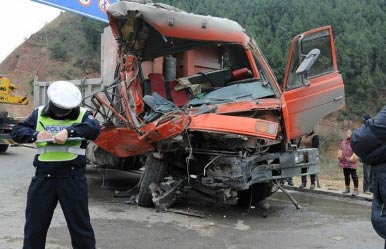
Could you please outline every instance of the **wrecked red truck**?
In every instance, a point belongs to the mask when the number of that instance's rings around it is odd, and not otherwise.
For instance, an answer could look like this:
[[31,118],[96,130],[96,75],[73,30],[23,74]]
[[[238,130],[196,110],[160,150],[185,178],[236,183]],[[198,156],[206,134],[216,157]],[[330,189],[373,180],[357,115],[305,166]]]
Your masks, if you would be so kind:
[[271,194],[276,183],[284,178],[319,173],[319,154],[317,148],[301,149],[296,146],[301,136],[310,132],[323,117],[343,107],[345,103],[343,79],[338,70],[331,26],[320,27],[297,35],[291,42],[286,71],[282,85],[278,83],[277,79],[257,44],[237,22],[223,18],[191,14],[168,5],[146,1],[122,1],[111,5],[107,11],[110,26],[118,44],[118,55],[114,81],[107,87],[89,97],[88,106],[95,111],[103,126],[101,133],[95,142],[97,146],[95,157],[109,155],[116,158],[125,169],[138,168],[144,161],[144,171],[138,186],[137,204],[141,206],[152,206],[155,197],[149,187],[153,184],[164,190],[157,193],[169,194],[182,186],[188,186],[212,195],[218,200],[230,203],[248,203],[262,201]]

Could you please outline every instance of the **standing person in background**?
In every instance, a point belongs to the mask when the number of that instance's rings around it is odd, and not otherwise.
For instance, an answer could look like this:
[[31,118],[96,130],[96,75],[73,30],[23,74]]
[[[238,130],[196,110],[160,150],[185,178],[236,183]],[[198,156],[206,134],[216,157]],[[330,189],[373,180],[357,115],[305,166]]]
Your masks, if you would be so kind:
[[[310,133],[302,137],[300,141],[299,148],[319,148],[319,136],[313,131],[310,132]],[[311,186],[310,184],[310,189],[315,189],[315,182],[316,176],[315,174],[311,174],[310,176]],[[299,188],[305,188],[307,183],[307,176],[302,176],[301,178],[302,182]],[[306,169],[302,169],[301,173],[306,173]]]
[[338,152],[339,166],[344,169],[343,170],[344,175],[345,179],[345,185],[346,187],[343,193],[346,194],[350,193],[350,175],[352,179],[354,184],[354,190],[352,195],[355,196],[359,195],[358,188],[358,182],[357,169],[358,165],[357,160],[358,162],[358,157],[354,154],[351,148],[350,141],[352,132],[350,128],[346,134],[346,138],[342,141],[340,145],[340,149]]
[[59,81],[51,84],[47,90],[49,104],[36,108],[28,118],[15,126],[11,133],[12,139],[19,143],[36,143],[38,149],[34,159],[33,164],[36,169],[35,175],[31,181],[27,195],[26,215],[26,221],[24,229],[24,242],[23,249],[41,249],[45,248],[47,233],[56,207],[59,202],[63,211],[71,237],[72,247],[80,249],[95,249],[95,238],[89,215],[88,204],[87,179],[85,175],[86,167],[85,149],[87,145],[87,141],[96,139],[100,131],[99,122],[93,118],[92,113],[84,108],[79,107],[82,97],[80,90],[70,82]]
[[371,165],[370,165],[363,163],[363,192],[366,194],[371,194],[372,190],[371,189]]

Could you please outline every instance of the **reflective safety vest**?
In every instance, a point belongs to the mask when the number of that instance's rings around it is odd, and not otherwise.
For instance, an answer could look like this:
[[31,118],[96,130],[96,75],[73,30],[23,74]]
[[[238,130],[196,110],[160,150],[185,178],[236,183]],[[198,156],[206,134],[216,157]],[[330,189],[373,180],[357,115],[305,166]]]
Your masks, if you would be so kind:
[[[38,158],[39,161],[47,162],[52,161],[69,161],[74,159],[78,157],[78,155],[85,155],[85,149],[80,148],[82,141],[80,140],[69,140],[62,144],[57,144],[50,142],[36,142],[38,149],[38,154],[40,154]],[[87,110],[86,108],[80,108],[80,112],[76,120],[56,120],[46,116],[41,116],[41,113],[44,107],[38,107],[38,118],[36,128],[38,132],[45,130],[50,133],[54,136],[67,127],[75,123],[81,123],[83,117]]]

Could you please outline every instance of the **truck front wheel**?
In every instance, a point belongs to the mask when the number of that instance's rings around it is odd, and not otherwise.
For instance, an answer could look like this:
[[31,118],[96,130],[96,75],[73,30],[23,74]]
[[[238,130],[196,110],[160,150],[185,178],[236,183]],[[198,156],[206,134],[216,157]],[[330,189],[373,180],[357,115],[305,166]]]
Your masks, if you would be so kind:
[[8,144],[0,144],[0,152],[4,152],[7,151],[7,150],[9,146]]
[[156,158],[149,154],[145,163],[145,169],[141,178],[140,187],[138,195],[138,205],[144,207],[149,207],[153,206],[152,198],[152,194],[148,186],[152,183],[159,184],[162,180],[165,174],[167,167],[167,162],[161,159]]

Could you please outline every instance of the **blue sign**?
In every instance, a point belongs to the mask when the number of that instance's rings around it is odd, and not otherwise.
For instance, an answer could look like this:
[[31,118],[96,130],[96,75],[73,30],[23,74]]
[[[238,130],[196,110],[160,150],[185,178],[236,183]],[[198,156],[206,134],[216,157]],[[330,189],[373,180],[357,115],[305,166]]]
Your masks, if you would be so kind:
[[106,9],[109,5],[118,1],[119,0],[31,0],[33,1],[45,4],[54,7],[75,13],[104,22],[109,22],[106,14]]

